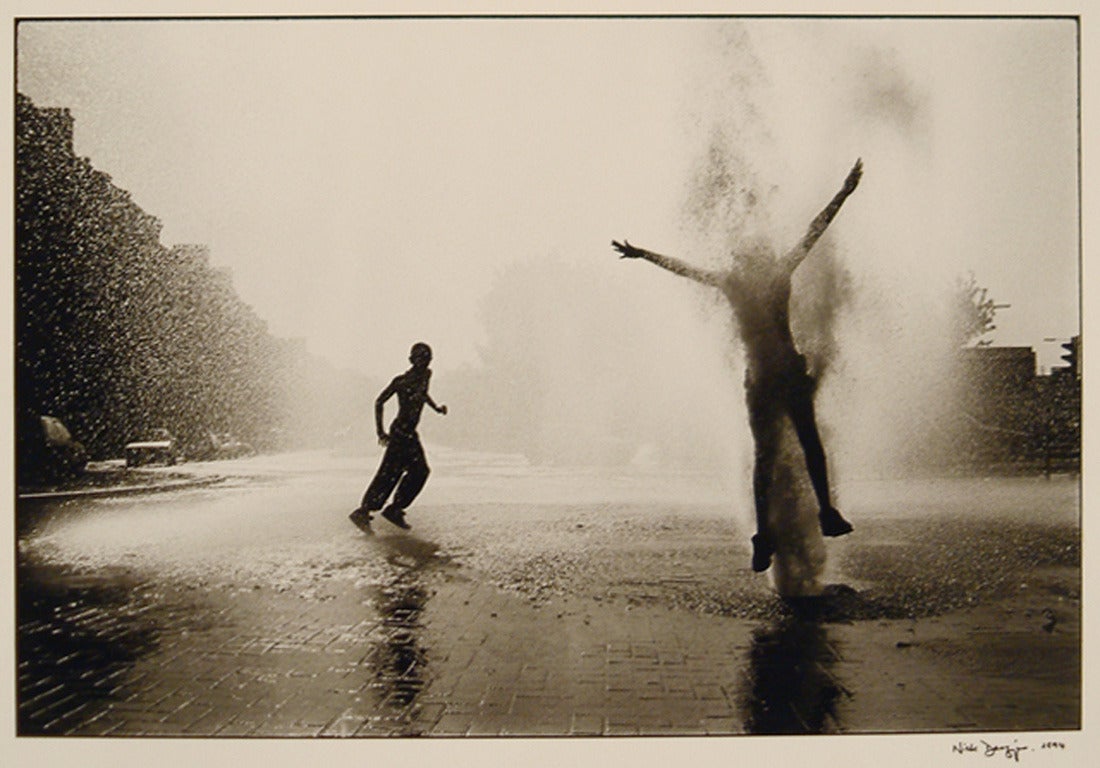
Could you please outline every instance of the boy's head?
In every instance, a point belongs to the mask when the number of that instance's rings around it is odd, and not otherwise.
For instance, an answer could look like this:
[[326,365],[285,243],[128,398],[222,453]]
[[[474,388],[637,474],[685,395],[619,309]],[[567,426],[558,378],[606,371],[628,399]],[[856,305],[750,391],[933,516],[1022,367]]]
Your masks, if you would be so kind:
[[412,346],[409,358],[410,362],[416,367],[427,367],[432,358],[432,352],[430,347],[426,343],[418,342]]

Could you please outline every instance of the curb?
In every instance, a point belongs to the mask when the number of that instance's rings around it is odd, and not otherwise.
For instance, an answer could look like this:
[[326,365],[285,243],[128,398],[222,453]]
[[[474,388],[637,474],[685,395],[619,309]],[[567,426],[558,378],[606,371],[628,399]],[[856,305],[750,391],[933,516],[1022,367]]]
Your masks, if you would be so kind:
[[226,477],[216,477],[138,485],[124,485],[101,488],[24,493],[17,494],[18,501],[31,500],[62,500],[76,498],[87,498],[161,492],[210,485],[224,481]]

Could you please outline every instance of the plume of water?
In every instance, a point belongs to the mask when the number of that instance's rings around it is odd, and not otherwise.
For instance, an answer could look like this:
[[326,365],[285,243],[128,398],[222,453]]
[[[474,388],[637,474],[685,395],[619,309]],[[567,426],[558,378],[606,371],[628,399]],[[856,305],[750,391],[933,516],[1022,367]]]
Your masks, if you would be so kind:
[[768,521],[776,541],[776,551],[771,572],[773,581],[779,594],[788,597],[803,597],[819,595],[822,591],[821,578],[826,564],[826,552],[817,517],[817,508],[813,494],[805,479],[805,469],[798,440],[789,424],[785,424],[781,430],[780,453],[775,467],[772,490],[769,500]]
[[[732,295],[734,327],[750,359],[778,361],[786,352],[781,335],[773,332],[774,325],[789,318],[792,332],[813,376],[819,381],[831,368],[838,351],[836,328],[840,311],[852,294],[851,281],[827,238],[816,245],[812,259],[799,268],[788,307],[776,306],[787,297],[776,285],[788,279],[776,259],[793,245],[792,226],[777,187],[764,184],[761,178],[774,175],[763,165],[777,152],[757,102],[765,76],[747,38],[734,30],[726,41],[725,58],[733,74],[725,80],[726,92],[722,99],[730,107],[700,119],[707,123],[705,147],[690,170],[685,199],[685,230],[709,262],[734,271],[743,287],[741,298]],[[771,575],[780,594],[793,597],[820,595],[826,553],[817,517],[817,504],[807,479],[807,471],[800,444],[780,402],[768,402],[767,397],[786,398],[784,392],[768,391],[748,403],[759,411],[748,416],[758,422],[769,419],[780,444],[771,480],[767,514],[769,529],[777,546]],[[793,227],[806,227],[816,210]]]

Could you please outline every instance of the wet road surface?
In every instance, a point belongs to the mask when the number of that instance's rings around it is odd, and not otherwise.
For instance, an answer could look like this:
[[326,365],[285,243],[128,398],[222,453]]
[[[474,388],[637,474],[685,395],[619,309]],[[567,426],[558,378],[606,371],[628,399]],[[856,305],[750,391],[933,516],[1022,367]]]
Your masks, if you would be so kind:
[[795,733],[1074,728],[1080,721],[1080,543],[1075,482],[1031,480],[870,483],[848,489],[845,510],[857,524],[857,534],[830,544],[826,597],[803,602],[779,601],[767,577],[749,571],[747,517],[730,508],[728,491],[700,478],[541,471],[443,453],[405,533],[378,519],[366,534],[346,519],[371,468],[322,456],[261,458],[232,465],[243,477],[214,486],[133,497],[20,502],[18,533],[18,730],[22,734],[221,736],[572,735]]

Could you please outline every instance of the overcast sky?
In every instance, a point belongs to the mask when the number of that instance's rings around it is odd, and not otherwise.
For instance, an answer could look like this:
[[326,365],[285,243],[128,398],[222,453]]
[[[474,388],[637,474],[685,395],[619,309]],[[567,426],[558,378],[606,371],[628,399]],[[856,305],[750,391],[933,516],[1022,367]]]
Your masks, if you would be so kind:
[[1042,339],[1077,333],[1078,266],[1076,29],[1070,20],[463,20],[24,22],[18,29],[18,88],[39,106],[69,107],[75,119],[75,148],[164,223],[163,243],[206,243],[215,264],[230,267],[238,290],[277,335],[299,337],[336,364],[378,374],[402,364],[411,341],[431,341],[440,367],[475,361],[484,336],[480,305],[498,271],[518,260],[553,260],[585,280],[606,281],[607,302],[630,299],[615,283],[624,272],[608,243],[618,237],[696,260],[681,229],[690,174],[717,131],[727,131],[761,186],[773,188],[778,237],[795,238],[839,186],[856,156],[864,158],[865,178],[829,233],[844,243],[840,258],[859,284],[872,285],[880,301],[918,306],[953,278],[971,271],[997,301],[1013,305],[999,314],[995,343],[1035,346],[1048,366],[1060,351]]

